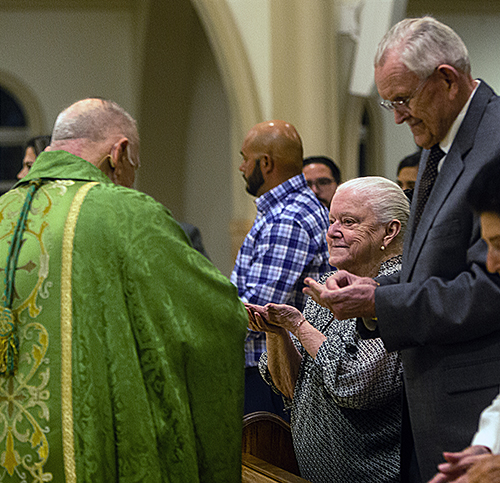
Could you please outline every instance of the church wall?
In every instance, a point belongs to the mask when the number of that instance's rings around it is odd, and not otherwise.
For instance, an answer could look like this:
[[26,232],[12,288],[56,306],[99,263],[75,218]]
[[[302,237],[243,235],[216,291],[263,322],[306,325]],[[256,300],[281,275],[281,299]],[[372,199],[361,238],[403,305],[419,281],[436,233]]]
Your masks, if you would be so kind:
[[50,131],[59,111],[76,100],[91,95],[112,98],[133,114],[136,110],[136,98],[133,89],[133,58],[132,54],[133,34],[132,13],[126,10],[115,10],[85,9],[80,11],[61,9],[42,9],[33,11],[2,11],[0,18],[0,69],[17,79],[37,96],[42,110],[43,127],[46,132]]

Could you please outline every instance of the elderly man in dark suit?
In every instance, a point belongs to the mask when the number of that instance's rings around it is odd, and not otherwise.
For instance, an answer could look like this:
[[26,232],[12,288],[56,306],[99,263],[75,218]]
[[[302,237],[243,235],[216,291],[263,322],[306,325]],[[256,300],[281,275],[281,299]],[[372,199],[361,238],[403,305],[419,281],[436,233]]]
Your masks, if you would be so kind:
[[404,246],[402,270],[398,275],[371,280],[340,271],[321,286],[309,278],[305,291],[321,304],[328,307],[339,320],[359,316],[358,329],[364,337],[381,336],[388,351],[400,350],[403,358],[406,411],[403,424],[402,459],[402,482],[422,482],[431,478],[442,459],[443,450],[457,451],[467,445],[475,431],[479,415],[497,394],[500,381],[500,326],[497,319],[500,308],[500,277],[486,272],[486,244],[481,240],[479,218],[466,203],[465,194],[478,170],[500,152],[500,100],[486,83],[472,79],[467,49],[454,30],[429,17],[418,19],[406,19],[394,26],[381,41],[375,60],[375,80],[384,107],[393,111],[396,124],[408,123],[417,144],[424,148]]

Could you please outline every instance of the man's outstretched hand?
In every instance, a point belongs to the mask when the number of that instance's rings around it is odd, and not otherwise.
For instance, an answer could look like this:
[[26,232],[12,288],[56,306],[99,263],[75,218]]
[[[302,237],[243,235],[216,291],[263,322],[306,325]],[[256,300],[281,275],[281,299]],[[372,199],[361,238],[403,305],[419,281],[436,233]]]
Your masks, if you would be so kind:
[[310,296],[319,304],[329,309],[338,320],[360,317],[372,318],[376,316],[375,309],[375,290],[378,285],[372,278],[366,277],[360,277],[343,270],[340,270],[327,279],[324,285],[321,284],[308,277],[304,281],[306,286],[303,290],[304,293]]

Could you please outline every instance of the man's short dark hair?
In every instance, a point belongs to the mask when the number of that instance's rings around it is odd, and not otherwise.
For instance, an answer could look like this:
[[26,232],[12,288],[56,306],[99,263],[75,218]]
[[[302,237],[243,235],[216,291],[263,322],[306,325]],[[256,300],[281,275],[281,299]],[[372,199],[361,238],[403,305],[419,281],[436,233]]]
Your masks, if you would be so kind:
[[472,209],[478,213],[492,212],[500,216],[500,156],[498,156],[482,168],[474,179],[467,193],[467,200]]
[[335,181],[338,186],[341,182],[341,175],[340,170],[336,164],[331,158],[324,156],[313,156],[303,159],[303,166],[315,163],[323,164],[329,168]]
[[398,176],[400,172],[403,168],[410,167],[418,166],[420,160],[421,154],[421,150],[418,151],[404,158],[399,162],[397,170],[397,174]]

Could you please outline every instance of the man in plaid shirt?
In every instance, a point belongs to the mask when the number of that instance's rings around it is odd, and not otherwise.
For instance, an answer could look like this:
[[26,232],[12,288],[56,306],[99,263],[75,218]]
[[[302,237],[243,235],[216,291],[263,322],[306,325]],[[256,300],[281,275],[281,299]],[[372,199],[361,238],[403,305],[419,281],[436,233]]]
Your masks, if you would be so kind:
[[[246,302],[262,305],[272,302],[292,305],[301,310],[305,307],[306,296],[302,293],[303,281],[306,277],[318,278],[331,269],[326,241],[326,233],[329,224],[327,212],[309,188],[302,173],[303,159],[302,142],[295,128],[289,123],[275,120],[257,124],[248,132],[241,149],[243,160],[240,169],[247,184],[247,191],[256,198],[257,216],[239,251],[231,278],[232,283],[236,285],[241,299]],[[265,333],[249,331],[245,345],[246,359],[245,384],[245,414],[261,410],[273,412],[285,418],[282,401],[260,377],[257,366],[260,356],[266,349]]]

